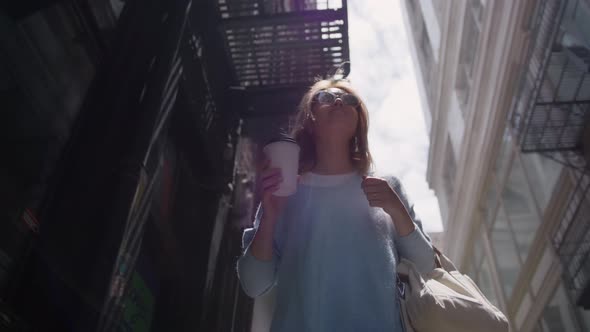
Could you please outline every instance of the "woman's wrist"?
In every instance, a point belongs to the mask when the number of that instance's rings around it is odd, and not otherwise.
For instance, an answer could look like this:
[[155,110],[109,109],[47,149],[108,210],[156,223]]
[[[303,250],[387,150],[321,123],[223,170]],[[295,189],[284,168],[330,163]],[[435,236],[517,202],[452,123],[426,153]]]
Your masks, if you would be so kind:
[[263,213],[261,220],[261,224],[265,224],[263,223],[270,224],[275,224],[278,218],[278,214],[273,212]]
[[394,224],[396,230],[399,236],[405,236],[413,232],[416,227],[411,217],[405,208],[401,207],[403,208],[393,209],[385,211],[391,218]]
[[274,228],[275,228],[274,219],[267,214],[263,214],[261,220],[260,224],[252,242],[251,249],[251,254],[259,260],[264,261],[268,261],[272,260],[272,251]]

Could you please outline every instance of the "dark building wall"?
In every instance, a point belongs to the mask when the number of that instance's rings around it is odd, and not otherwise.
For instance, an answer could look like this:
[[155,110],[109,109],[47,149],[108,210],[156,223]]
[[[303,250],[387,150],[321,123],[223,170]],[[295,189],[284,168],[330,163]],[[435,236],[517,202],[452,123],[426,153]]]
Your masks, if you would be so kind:
[[[213,308],[203,296],[211,247],[220,247],[219,240],[212,244],[211,234],[216,224],[223,226],[225,220],[218,218],[218,203],[232,179],[237,117],[232,111],[233,103],[239,103],[227,88],[232,82],[215,31],[205,32],[214,16],[207,5],[192,8],[190,1],[128,1],[115,31],[114,20],[119,14],[106,0],[78,8],[71,2],[50,3],[2,17],[2,71],[8,74],[2,83],[2,101],[9,109],[7,121],[2,121],[8,142],[9,161],[1,175],[10,186],[3,186],[1,248],[2,310],[33,329],[82,331],[127,328],[134,330],[191,330],[214,323],[201,309]],[[139,298],[142,305],[134,307],[144,317],[144,325],[131,323],[132,310],[128,304]],[[21,218],[24,208],[29,208],[32,223],[40,228],[31,229]],[[90,15],[92,22],[82,21]]]
[[[32,6],[25,11],[13,8],[0,12],[0,100],[3,110],[0,131],[2,139],[3,162],[0,171],[0,292],[3,305],[2,311],[14,316],[16,322],[21,314],[15,304],[23,298],[35,300],[49,296],[49,292],[37,292],[31,287],[23,287],[22,280],[26,279],[33,284],[37,284],[36,275],[43,273],[32,265],[41,220],[39,216],[43,201],[52,186],[52,179],[77,117],[83,100],[94,74],[103,49],[97,44],[97,30],[89,28],[98,24],[97,18],[82,15],[80,8],[67,2],[47,3],[35,8],[33,1],[26,3]],[[50,322],[53,311],[36,301],[28,301],[24,306],[32,311],[39,310]],[[114,25],[114,15],[111,20],[100,22],[105,32]],[[30,324],[23,322],[12,324],[25,326]]]

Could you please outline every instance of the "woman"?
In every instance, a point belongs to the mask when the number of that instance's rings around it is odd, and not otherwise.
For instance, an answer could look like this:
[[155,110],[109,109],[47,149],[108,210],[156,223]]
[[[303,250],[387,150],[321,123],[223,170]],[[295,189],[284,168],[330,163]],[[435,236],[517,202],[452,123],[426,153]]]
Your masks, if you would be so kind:
[[296,194],[289,197],[280,197],[272,195],[282,181],[279,169],[270,168],[268,159],[261,164],[259,176],[263,200],[257,211],[253,228],[245,230],[243,237],[244,254],[237,261],[237,271],[243,290],[251,297],[260,296],[276,285],[278,297],[270,331],[402,331],[396,292],[396,264],[402,256],[413,261],[421,272],[425,273],[434,268],[434,253],[429,239],[422,230],[421,223],[408,202],[400,182],[396,177],[383,178],[367,176],[372,163],[367,141],[368,123],[368,111],[348,82],[341,80],[322,80],[313,85],[302,99],[292,134],[301,146],[300,159],[300,178]]

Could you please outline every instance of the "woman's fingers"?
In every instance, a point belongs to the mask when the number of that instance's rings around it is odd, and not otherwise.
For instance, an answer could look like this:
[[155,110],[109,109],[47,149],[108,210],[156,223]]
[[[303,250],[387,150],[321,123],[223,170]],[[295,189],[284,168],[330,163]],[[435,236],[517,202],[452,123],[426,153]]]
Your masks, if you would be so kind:
[[380,190],[373,190],[369,191],[365,190],[365,194],[369,203],[370,207],[381,207],[384,201],[384,193]]
[[382,196],[376,195],[367,195],[367,200],[371,201],[372,200],[382,200],[381,197]]
[[262,180],[262,186],[265,191],[269,189],[274,186],[278,186],[283,180],[283,179],[279,171],[272,174],[271,174]]
[[362,181],[361,186],[363,190],[372,190],[376,188],[379,188],[384,189],[388,187],[389,187],[389,185],[387,181],[383,179],[379,178],[366,178]]
[[264,196],[268,193],[272,193],[278,190],[279,186],[282,181],[281,171],[280,168],[275,168],[271,167],[271,160],[264,155],[260,161],[258,165],[259,182]]
[[281,182],[282,182],[282,179],[279,180],[281,181],[276,182],[272,182],[267,184],[263,186],[263,190],[266,191],[272,190],[279,187]]
[[377,187],[371,186],[373,187],[368,187],[362,190],[367,194],[370,193],[378,193],[383,192],[383,188],[379,187]]
[[274,184],[276,185],[273,185],[267,189],[267,192],[272,193],[276,192],[279,189],[280,185],[278,184]]
[[268,169],[261,174],[261,181],[263,182],[272,177],[274,177],[278,175],[281,175],[281,170],[278,168],[271,168],[269,169]]
[[366,197],[369,199],[380,199],[383,197],[387,197],[383,195],[385,195],[388,194],[381,191],[374,191],[370,192],[365,192]]
[[284,180],[279,176],[274,176],[276,177],[269,178],[265,181],[262,183],[262,187],[265,191],[266,190],[271,187],[277,185],[279,185]]

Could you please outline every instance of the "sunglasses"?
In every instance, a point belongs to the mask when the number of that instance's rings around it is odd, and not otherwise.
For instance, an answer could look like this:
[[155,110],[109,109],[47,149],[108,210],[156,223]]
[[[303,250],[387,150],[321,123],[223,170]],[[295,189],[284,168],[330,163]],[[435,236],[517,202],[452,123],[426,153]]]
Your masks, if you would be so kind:
[[360,101],[359,98],[352,94],[347,93],[340,90],[335,90],[331,91],[325,90],[321,90],[315,94],[312,100],[317,102],[320,104],[326,104],[330,105],[334,104],[337,99],[341,100],[343,105],[352,106],[356,107],[360,105]]

